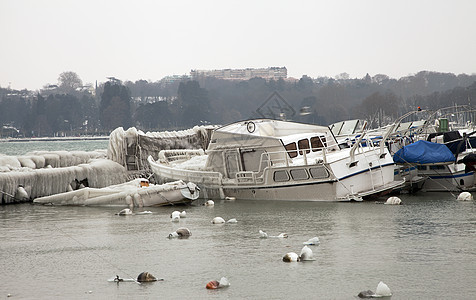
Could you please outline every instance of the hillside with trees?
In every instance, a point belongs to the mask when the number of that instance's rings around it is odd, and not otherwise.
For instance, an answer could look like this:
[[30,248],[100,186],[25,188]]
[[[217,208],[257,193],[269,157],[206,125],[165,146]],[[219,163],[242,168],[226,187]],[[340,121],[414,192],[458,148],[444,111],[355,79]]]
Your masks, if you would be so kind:
[[476,75],[431,72],[425,71],[398,79],[393,79],[383,74],[352,79],[344,73],[332,78],[326,77],[312,78],[304,75],[298,80],[289,79],[269,80],[258,78],[236,81],[205,77],[194,82],[185,76],[176,80],[151,82],[144,80],[122,82],[114,78],[107,82],[95,86],[85,85],[77,74],[71,71],[60,74],[57,85],[46,85],[41,91],[15,90],[0,88],[0,121],[2,125],[1,136],[51,136],[105,134],[120,126],[126,128],[134,126],[144,131],[157,131],[182,129],[205,124],[225,124],[245,119],[262,117],[281,118],[324,125],[343,120],[359,118],[368,120],[374,127],[389,122],[418,106],[431,110],[454,105],[470,105],[476,101]]

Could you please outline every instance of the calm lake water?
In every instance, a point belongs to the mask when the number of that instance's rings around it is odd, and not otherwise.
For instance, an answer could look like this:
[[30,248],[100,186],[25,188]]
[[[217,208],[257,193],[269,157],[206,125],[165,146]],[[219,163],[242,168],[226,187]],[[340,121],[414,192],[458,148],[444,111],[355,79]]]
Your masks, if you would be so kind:
[[107,140],[78,140],[74,141],[47,141],[49,142],[41,141],[15,142],[4,142],[0,141],[0,154],[11,155],[23,155],[29,152],[34,151],[54,151],[56,150],[73,151],[81,150],[86,151],[93,151],[99,149],[107,149],[109,141]]
[[[400,195],[404,205],[396,206],[379,204],[373,201],[353,203],[289,202],[244,200],[228,201],[216,201],[214,208],[200,205],[148,208],[153,213],[146,215],[117,216],[118,207],[67,207],[24,204],[0,206],[0,297],[5,298],[10,294],[12,299],[357,299],[358,292],[369,289],[374,291],[380,280],[386,283],[393,292],[391,299],[474,299],[476,294],[476,201],[458,201],[449,193],[422,193],[414,195]],[[295,263],[283,263],[281,258],[288,252],[300,252],[304,242],[317,235],[322,243],[318,246],[310,246],[314,253],[315,261]],[[117,283],[108,281],[118,275],[123,278],[135,278],[144,270],[165,281],[141,284],[130,282]],[[208,290],[204,287],[209,280],[219,280],[222,276],[228,277],[231,287],[217,290]],[[189,239],[168,239],[166,235],[180,227],[188,227],[193,233]],[[188,216],[177,223],[170,222],[170,213],[175,210],[186,211]],[[227,220],[235,217],[239,223],[215,225],[210,222],[217,215]],[[259,229],[273,236],[285,231],[290,238],[259,238]]]

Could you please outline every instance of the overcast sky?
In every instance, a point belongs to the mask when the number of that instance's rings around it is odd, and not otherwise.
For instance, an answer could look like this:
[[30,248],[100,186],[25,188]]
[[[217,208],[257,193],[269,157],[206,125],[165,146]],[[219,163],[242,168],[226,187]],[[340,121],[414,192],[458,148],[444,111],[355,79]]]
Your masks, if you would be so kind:
[[59,74],[65,71],[75,71],[85,83],[104,82],[108,76],[134,81],[141,79],[156,81],[168,75],[189,74],[191,69],[255,68],[275,66],[286,66],[289,77],[299,78],[303,75],[333,77],[346,71],[352,78],[385,74],[395,79],[424,70],[429,71],[476,74],[476,0],[311,0],[307,1],[213,0],[136,0],[130,1],[106,0],[0,0],[0,87],[37,90],[47,84],[56,84]]

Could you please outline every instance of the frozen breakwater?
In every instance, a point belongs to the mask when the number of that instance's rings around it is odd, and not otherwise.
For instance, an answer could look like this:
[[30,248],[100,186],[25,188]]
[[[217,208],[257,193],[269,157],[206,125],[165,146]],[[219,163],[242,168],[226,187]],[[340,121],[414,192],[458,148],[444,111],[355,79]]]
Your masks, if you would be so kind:
[[[79,188],[81,183],[85,186],[100,188],[125,182],[138,175],[151,174],[147,159],[149,155],[157,158],[159,151],[165,149],[205,149],[208,145],[210,133],[215,126],[197,126],[191,129],[179,131],[151,132],[145,133],[133,127],[125,130],[121,127],[117,128],[110,134],[107,150],[85,151],[33,151],[21,156],[9,156],[0,154],[0,195],[2,204],[31,201],[36,198],[65,192]],[[52,137],[52,141],[58,139]],[[58,140],[67,141],[62,138]]]
[[77,189],[81,183],[90,187],[95,187],[100,188],[115,184],[124,183],[127,179],[127,172],[125,168],[119,164],[106,158],[106,151],[74,151],[70,152],[64,151],[43,151],[31,152],[26,155],[20,156],[12,156],[0,155],[0,183],[1,203],[4,204],[20,202],[28,202],[38,197],[51,195]]

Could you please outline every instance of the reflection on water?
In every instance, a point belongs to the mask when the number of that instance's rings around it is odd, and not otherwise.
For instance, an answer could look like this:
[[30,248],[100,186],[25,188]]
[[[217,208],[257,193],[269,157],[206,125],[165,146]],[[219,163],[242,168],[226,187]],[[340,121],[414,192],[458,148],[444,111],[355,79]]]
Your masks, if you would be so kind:
[[[476,293],[476,243],[475,239],[476,227],[475,202],[456,201],[450,194],[431,194],[401,197],[405,205],[395,206],[378,204],[374,202],[352,203],[286,202],[264,201],[217,201],[214,207],[192,206],[146,208],[154,213],[149,215],[117,216],[118,208],[60,207],[25,204],[0,206],[0,224],[2,229],[0,290],[5,296],[9,293],[18,299],[150,298],[175,299],[354,299],[361,290],[375,289],[379,281],[385,282],[395,295],[391,299],[469,299]],[[317,235],[322,243],[318,246],[310,246],[317,261],[301,263],[283,263],[282,258],[286,252],[300,252],[304,242]],[[114,277],[135,278],[144,270],[165,281],[138,285],[133,282],[107,282]],[[226,276],[232,284],[229,288],[211,291],[205,289],[206,282]],[[188,227],[192,232],[190,239],[167,239],[168,234],[180,227]],[[170,213],[175,210],[186,210],[188,216],[177,223],[170,222]],[[236,217],[238,224],[210,224],[216,215],[228,220]],[[258,238],[260,229],[274,236],[286,231],[290,238]]]

